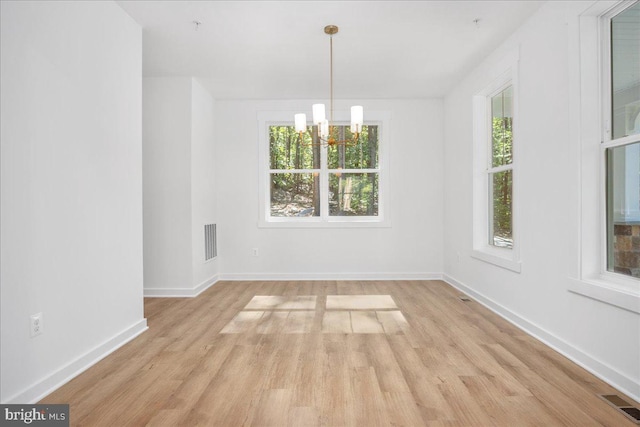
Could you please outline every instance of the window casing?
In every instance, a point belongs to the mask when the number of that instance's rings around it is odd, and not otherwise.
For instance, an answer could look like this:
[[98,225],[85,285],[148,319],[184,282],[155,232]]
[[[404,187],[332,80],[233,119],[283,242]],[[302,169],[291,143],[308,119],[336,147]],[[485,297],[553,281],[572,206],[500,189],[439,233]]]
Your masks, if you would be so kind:
[[[385,227],[390,225],[389,216],[385,211],[384,201],[387,194],[387,151],[388,113],[370,111],[361,136],[362,143],[354,146],[324,147],[312,144],[317,141],[315,126],[308,134],[304,133],[302,145],[290,119],[293,115],[288,112],[267,112],[259,114],[260,140],[260,210],[259,225],[263,227]],[[336,111],[336,131],[347,139],[351,136],[348,123],[340,121],[342,115]]]
[[[569,82],[571,131],[575,156],[578,163],[579,191],[574,198],[579,209],[575,214],[579,224],[576,237],[577,249],[575,263],[575,274],[570,282],[570,291],[640,314],[640,280],[627,275],[608,270],[612,259],[610,255],[613,242],[611,238],[613,210],[619,197],[612,193],[611,185],[615,186],[615,163],[619,147],[631,147],[637,140],[637,135],[622,136],[617,130],[612,132],[612,123],[614,116],[612,105],[611,54],[611,19],[638,2],[621,2],[599,1],[584,9],[570,25],[573,29],[575,49],[570,49],[570,62],[579,78]],[[625,211],[624,206],[618,211]]]

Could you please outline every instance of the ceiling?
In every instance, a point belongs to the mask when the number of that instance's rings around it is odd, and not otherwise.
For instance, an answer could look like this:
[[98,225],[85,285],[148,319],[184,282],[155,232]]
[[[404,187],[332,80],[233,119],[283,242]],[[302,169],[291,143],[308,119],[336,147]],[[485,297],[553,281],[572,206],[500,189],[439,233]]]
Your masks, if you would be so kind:
[[[334,89],[336,98],[418,98],[443,96],[467,73],[540,7],[543,1],[124,1],[117,3],[143,27],[143,72],[145,76],[195,76],[218,99],[286,99],[329,98],[329,37],[322,30],[327,24],[336,24],[341,30],[334,37]],[[202,22],[197,27],[192,21]]]

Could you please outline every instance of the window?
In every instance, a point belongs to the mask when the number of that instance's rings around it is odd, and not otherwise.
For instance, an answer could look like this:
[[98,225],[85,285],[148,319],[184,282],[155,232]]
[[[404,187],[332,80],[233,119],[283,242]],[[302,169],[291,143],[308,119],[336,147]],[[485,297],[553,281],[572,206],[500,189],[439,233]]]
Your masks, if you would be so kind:
[[497,77],[473,98],[473,117],[474,121],[473,138],[474,155],[473,210],[473,257],[516,272],[521,272],[517,235],[517,206],[514,200],[517,193],[517,184],[516,157],[514,157],[514,144],[517,144],[517,115],[516,111],[517,89],[517,74],[519,53],[516,49],[499,61],[494,70]]
[[[319,145],[318,132],[304,133],[302,141],[293,126],[270,125],[269,129],[270,163],[270,216],[275,217],[349,216],[362,217],[378,217],[378,190],[379,186],[378,149],[378,125],[364,125],[357,145],[350,146],[338,145],[323,148]],[[353,136],[348,125],[336,126],[337,140],[350,140]]]
[[580,220],[576,240],[578,251],[575,261],[575,275],[570,287],[570,291],[640,314],[640,280],[636,277],[638,265],[638,232],[639,210],[638,154],[640,138],[638,126],[640,78],[640,40],[639,1],[625,1],[614,4],[602,1],[594,3],[584,10],[572,25],[577,46],[569,51],[580,78],[570,82],[570,106],[574,149],[578,160],[576,174],[579,178],[580,190],[575,198],[578,208],[575,216]]
[[489,187],[488,195],[490,200],[489,205],[491,212],[489,216],[490,220],[489,229],[489,244],[499,247],[512,248],[513,244],[512,211],[513,161],[513,89],[511,85],[491,97],[491,149],[490,163],[487,168]]
[[[320,146],[316,127],[301,136],[295,131],[293,123],[276,120],[280,113],[263,113],[260,120],[260,126],[263,132],[261,139],[261,164],[265,166],[261,174],[263,181],[261,187],[261,226],[291,226],[300,227],[345,226],[379,226],[386,225],[383,208],[383,199],[386,181],[382,132],[384,128],[384,120],[365,123],[357,145],[340,145],[325,147]],[[338,123],[334,130],[339,140],[352,139],[350,126]]]
[[606,92],[603,97],[605,101],[605,132],[603,140],[603,153],[606,172],[606,203],[606,267],[607,271],[640,278],[640,1],[622,10],[615,10],[605,18],[605,26],[608,26],[604,63],[606,81],[604,85]]

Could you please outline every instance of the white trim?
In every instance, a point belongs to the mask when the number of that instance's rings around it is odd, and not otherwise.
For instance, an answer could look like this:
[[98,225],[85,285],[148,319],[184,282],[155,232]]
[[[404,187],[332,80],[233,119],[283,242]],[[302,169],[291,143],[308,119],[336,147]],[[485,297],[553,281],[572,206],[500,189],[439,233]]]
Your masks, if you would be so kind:
[[627,287],[619,287],[614,285],[609,281],[599,280],[589,280],[571,279],[569,289],[569,291],[578,294],[630,311],[635,313],[640,314],[640,292],[633,292]]
[[324,221],[315,217],[308,217],[304,218],[273,218],[268,222],[258,222],[258,228],[392,228],[391,220],[381,221],[373,217],[329,217],[329,219]]
[[128,328],[90,350],[76,359],[34,384],[3,402],[7,404],[34,404],[88,369],[106,357],[144,332],[148,329],[146,319],[143,318]]
[[277,280],[284,281],[304,281],[327,280],[343,280],[347,281],[352,280],[360,281],[379,280],[442,280],[442,273],[425,272],[405,273],[376,273],[369,272],[365,273],[227,273],[221,275],[220,280],[231,281],[273,281]]
[[487,169],[487,173],[492,174],[494,174],[506,171],[513,170],[513,163],[509,163],[511,164],[508,164],[496,167],[491,167]]
[[603,142],[601,145],[603,149],[612,148],[628,145],[640,142],[640,134],[634,134],[623,137],[617,138],[618,139]]
[[157,297],[196,297],[207,289],[212,286],[220,280],[219,276],[217,274],[204,281],[192,288],[144,288],[144,298]]
[[601,96],[600,26],[599,15],[605,11],[597,7],[593,7],[579,16],[577,35],[580,51],[576,57],[580,79],[580,88],[570,101],[570,111],[576,109],[580,112],[577,128],[574,133],[579,163],[579,186],[580,184],[578,225],[579,253],[578,278],[597,277],[601,272],[601,268],[606,254],[603,253],[603,234],[605,230],[602,205],[604,200],[601,176],[603,165],[600,164],[602,107]]
[[448,275],[444,273],[443,280],[455,288],[468,295],[487,308],[512,324],[580,366],[607,383],[635,400],[640,402],[640,383],[605,363],[588,354],[548,331],[471,288]]
[[517,273],[521,273],[521,261],[517,260],[514,260],[506,254],[501,256],[500,252],[510,252],[512,249],[502,248],[498,248],[486,245],[488,246],[482,250],[472,250],[470,254],[473,258],[510,270]]

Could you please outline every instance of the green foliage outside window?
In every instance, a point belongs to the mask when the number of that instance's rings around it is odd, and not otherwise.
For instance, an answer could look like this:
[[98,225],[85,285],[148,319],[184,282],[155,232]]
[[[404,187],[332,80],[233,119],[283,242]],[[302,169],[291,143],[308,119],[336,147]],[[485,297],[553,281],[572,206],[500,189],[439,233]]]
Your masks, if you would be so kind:
[[[491,244],[504,247],[513,247],[512,220],[513,171],[511,167],[513,160],[513,89],[510,85],[491,99],[492,123],[490,181],[490,190],[489,194],[492,211],[491,225],[492,231],[490,238]],[[491,168],[501,168],[496,171]]]
[[[374,169],[378,167],[378,126],[369,125],[364,125],[361,133],[359,137],[359,144],[353,145],[328,147],[328,165],[329,169]],[[339,126],[336,130],[337,138],[344,140],[351,140],[353,136],[348,126]]]
[[513,239],[512,234],[512,171],[508,170],[493,174],[492,192],[493,200],[493,243],[497,246],[512,246]]
[[[299,141],[300,137],[293,126],[270,126],[269,130],[270,152],[270,169],[282,170],[282,173],[272,173],[270,183],[271,205],[271,215],[283,217],[298,216],[320,216],[319,184],[320,154],[319,147],[311,146],[312,138],[307,133],[303,134],[302,145]],[[315,170],[311,173],[287,172],[285,171],[298,169]]]
[[[270,189],[271,215],[284,217],[301,216],[319,216],[321,203],[321,149],[316,131],[302,134],[302,141],[293,126],[269,126],[270,159]],[[331,216],[378,216],[379,173],[366,169],[378,169],[378,125],[364,125],[357,144],[352,146],[339,145],[327,148],[327,169],[329,181],[329,194],[324,196]],[[335,137],[340,140],[350,140],[352,136],[349,126],[334,126]],[[363,173],[343,172],[343,170],[363,170]]]

